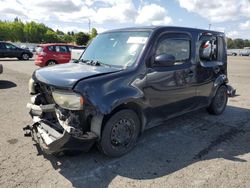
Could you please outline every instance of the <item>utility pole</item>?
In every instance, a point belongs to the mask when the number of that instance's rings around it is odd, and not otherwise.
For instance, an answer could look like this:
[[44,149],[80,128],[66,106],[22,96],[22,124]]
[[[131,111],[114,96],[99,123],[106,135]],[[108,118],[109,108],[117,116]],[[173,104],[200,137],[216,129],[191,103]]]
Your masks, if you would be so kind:
[[90,35],[91,29],[91,21],[89,17],[88,20],[89,33]]
[[212,24],[209,24],[209,31],[211,28]]

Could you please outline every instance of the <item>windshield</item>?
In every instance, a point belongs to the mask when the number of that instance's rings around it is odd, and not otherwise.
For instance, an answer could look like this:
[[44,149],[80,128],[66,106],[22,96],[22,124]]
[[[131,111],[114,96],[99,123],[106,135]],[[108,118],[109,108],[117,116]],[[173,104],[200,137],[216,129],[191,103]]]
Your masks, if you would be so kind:
[[104,33],[97,36],[86,49],[81,58],[84,61],[89,60],[98,61],[101,63],[106,64],[112,66],[126,67],[130,66],[134,64],[138,56],[142,50],[147,40],[150,33],[148,32],[133,32],[122,32]]

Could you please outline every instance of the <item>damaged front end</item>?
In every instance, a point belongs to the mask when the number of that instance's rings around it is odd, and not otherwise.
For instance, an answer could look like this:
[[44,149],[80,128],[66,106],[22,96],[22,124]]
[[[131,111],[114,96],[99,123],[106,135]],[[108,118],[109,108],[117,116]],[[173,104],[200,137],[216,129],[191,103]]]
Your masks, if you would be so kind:
[[51,87],[39,82],[35,82],[32,78],[29,83],[29,91],[31,95],[31,103],[27,103],[27,108],[30,109],[30,114],[34,122],[33,125],[28,125],[22,129],[26,132],[24,136],[32,136],[33,140],[39,144],[43,151],[49,154],[67,150],[73,150],[88,151],[92,147],[95,142],[97,138],[95,133],[91,132],[90,127],[90,116],[86,116],[85,110],[83,106],[84,100],[81,96],[71,91],[60,90],[59,91]]

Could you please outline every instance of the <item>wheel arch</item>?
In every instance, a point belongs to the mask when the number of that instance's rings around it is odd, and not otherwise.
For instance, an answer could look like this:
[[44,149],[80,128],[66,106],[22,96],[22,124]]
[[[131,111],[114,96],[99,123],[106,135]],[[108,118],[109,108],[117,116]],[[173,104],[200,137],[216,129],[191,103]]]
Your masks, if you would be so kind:
[[227,76],[224,74],[222,74],[216,78],[214,82],[212,91],[211,95],[211,99],[214,97],[219,87],[223,85],[227,86],[228,80]]
[[146,121],[145,115],[144,115],[142,107],[137,103],[133,102],[123,102],[125,103],[121,103],[112,109],[109,113],[105,114],[100,114],[93,117],[91,121],[91,131],[93,131],[100,139],[101,137],[102,131],[107,121],[117,112],[121,110],[128,109],[134,111],[137,115],[139,119],[140,123],[140,133],[142,133],[145,127]]
[[53,61],[57,64],[59,63],[54,59],[50,59],[46,61],[46,67],[48,64],[48,62]]

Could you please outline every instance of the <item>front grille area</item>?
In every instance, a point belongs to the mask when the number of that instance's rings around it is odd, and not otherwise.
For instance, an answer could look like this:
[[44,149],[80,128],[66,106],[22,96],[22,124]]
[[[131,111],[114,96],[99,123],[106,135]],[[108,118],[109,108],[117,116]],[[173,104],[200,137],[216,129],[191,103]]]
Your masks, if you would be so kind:
[[46,85],[41,83],[39,83],[37,89],[39,93],[43,95],[48,105],[49,104],[53,104],[54,102],[52,95],[52,87]]
[[[64,109],[56,105],[56,109],[55,112],[49,113],[43,113],[42,118],[55,122],[55,121],[59,123],[59,124],[63,124],[74,128],[84,133],[84,132],[89,130],[90,128],[89,123],[84,112],[84,110],[74,111]],[[55,104],[52,94],[53,89],[52,87],[42,83],[38,83],[36,89],[39,94],[38,93],[40,99],[38,100],[39,102],[35,105]]]
[[57,106],[56,108],[56,112],[58,120],[62,123],[72,127],[76,129],[78,129],[84,132],[88,130],[89,130],[89,128],[84,111],[73,111],[64,109]]

